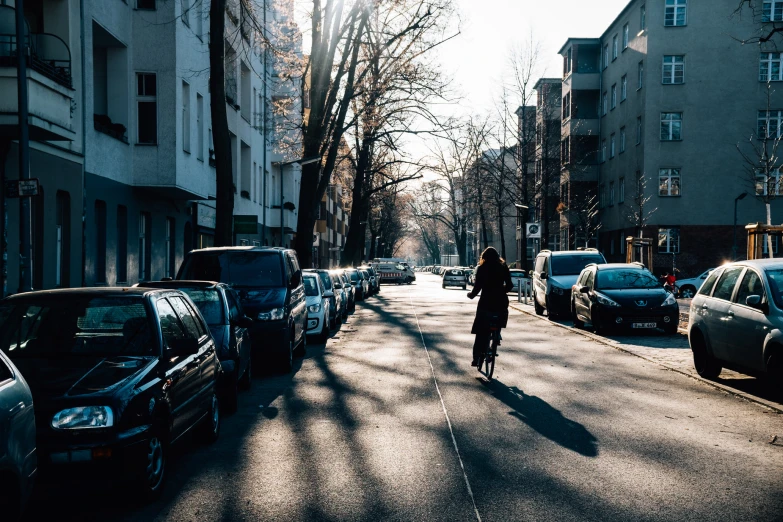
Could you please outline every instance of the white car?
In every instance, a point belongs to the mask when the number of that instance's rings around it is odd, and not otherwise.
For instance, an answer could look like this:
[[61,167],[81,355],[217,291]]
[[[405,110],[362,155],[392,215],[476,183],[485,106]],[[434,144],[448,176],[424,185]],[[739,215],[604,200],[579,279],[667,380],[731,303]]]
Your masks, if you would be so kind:
[[442,283],[442,288],[445,288],[449,286],[457,286],[466,289],[467,283],[467,277],[465,271],[457,268],[447,268],[443,270]]
[[532,288],[532,281],[526,273],[522,270],[515,269],[511,269],[510,272],[512,282],[514,286],[513,292],[518,293],[520,285],[525,285],[522,288],[523,292],[527,289],[528,293]]
[[685,299],[692,299],[703,283],[714,269],[714,268],[708,270],[696,277],[688,279],[677,280],[676,284],[679,289],[679,297]]
[[304,272],[303,277],[307,307],[307,328],[306,333],[310,336],[317,336],[318,342],[325,343],[328,338],[330,330],[329,325],[329,310],[330,302],[329,298],[325,296],[325,290],[320,278],[317,274]]

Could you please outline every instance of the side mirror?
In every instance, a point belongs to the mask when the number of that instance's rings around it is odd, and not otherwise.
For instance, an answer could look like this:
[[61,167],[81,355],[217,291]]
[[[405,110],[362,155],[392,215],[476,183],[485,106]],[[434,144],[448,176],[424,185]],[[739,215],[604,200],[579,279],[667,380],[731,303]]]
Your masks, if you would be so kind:
[[301,270],[297,270],[293,275],[291,281],[291,287],[294,288],[300,285],[302,281],[302,274]]
[[254,325],[254,321],[249,317],[243,316],[238,318],[231,322],[233,326],[244,328],[250,328]]
[[587,286],[582,286],[579,288],[579,292],[584,294],[588,294],[590,292],[590,288]]
[[762,298],[761,296],[757,295],[749,295],[745,300],[745,304],[750,307],[759,308],[761,304]]
[[541,272],[540,277],[541,280],[545,280],[548,279],[548,276],[546,272]]
[[324,292],[324,297],[328,298],[332,298],[335,295],[333,291],[329,290],[328,290]]
[[198,340],[193,338],[186,338],[184,339],[180,339],[172,340],[169,344],[169,353],[174,357],[185,357],[197,353],[199,348]]

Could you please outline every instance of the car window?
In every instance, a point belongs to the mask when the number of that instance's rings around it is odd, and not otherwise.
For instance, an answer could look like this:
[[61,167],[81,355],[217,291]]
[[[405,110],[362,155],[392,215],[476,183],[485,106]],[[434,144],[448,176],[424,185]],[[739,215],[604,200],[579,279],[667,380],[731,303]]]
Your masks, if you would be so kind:
[[180,290],[187,294],[196,305],[208,325],[217,325],[224,324],[224,313],[223,304],[220,298],[219,291],[214,288],[180,288]]
[[585,282],[587,278],[587,274],[590,272],[583,271],[580,275],[578,280],[577,283],[578,286],[585,286]]
[[726,269],[718,281],[713,296],[715,298],[725,300],[730,300],[737,281],[744,267],[731,267],[733,268]]
[[584,286],[586,286],[592,289],[593,288],[594,280],[594,274],[592,271],[588,271],[586,276]]
[[771,295],[778,308],[783,308],[783,295],[782,291],[783,287],[783,269],[774,269],[766,271],[767,280],[770,288]]
[[202,332],[197,324],[197,320],[192,311],[183,298],[174,296],[169,298],[170,303],[171,303],[180,319],[181,323],[184,327],[184,331],[187,338],[195,339],[197,340],[202,336]]
[[570,275],[578,275],[588,265],[593,263],[598,264],[604,264],[605,262],[602,256],[595,254],[570,254],[562,255],[552,256],[551,263],[551,275],[555,276]]
[[737,295],[734,301],[739,304],[744,305],[748,296],[760,296],[763,300],[765,293],[762,281],[758,274],[754,270],[748,269],[743,277],[737,292]]
[[707,279],[701,286],[698,293],[701,295],[710,295],[721,272],[718,270],[714,270]]
[[238,301],[234,293],[231,289],[226,289],[225,292],[228,307],[229,311],[229,320],[236,320],[240,318],[244,315],[242,311],[241,306]]
[[172,342],[186,338],[186,335],[172,306],[166,299],[159,299],[156,304],[160,320],[161,330],[165,346],[171,346]]
[[320,294],[318,284],[318,280],[316,276],[310,275],[305,275],[303,279],[305,290],[305,296],[319,296]]
[[332,282],[330,277],[328,273],[324,272],[318,272],[316,273],[320,278],[322,283],[325,290],[332,290]]
[[1,357],[0,360],[0,383],[13,379],[13,374],[9,366],[5,362]]
[[234,285],[236,287],[248,286],[253,287],[280,287],[283,283],[283,268],[280,261],[280,255],[276,252],[263,252],[245,251],[221,252],[205,252],[188,255],[177,278],[181,280],[191,280],[216,281]]

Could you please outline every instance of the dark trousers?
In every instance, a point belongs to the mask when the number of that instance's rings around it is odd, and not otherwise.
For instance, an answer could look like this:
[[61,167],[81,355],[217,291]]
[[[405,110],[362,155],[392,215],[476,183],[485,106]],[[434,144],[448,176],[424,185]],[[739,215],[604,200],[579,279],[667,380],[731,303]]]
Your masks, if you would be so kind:
[[490,341],[490,333],[488,330],[481,333],[476,334],[474,343],[473,348],[473,360],[476,361],[485,353]]

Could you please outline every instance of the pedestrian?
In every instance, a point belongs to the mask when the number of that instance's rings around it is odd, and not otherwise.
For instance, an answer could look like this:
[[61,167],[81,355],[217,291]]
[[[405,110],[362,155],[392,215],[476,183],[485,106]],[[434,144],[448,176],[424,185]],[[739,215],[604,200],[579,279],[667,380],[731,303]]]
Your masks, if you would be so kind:
[[508,267],[495,248],[489,247],[482,252],[476,273],[473,289],[468,293],[468,297],[472,299],[481,293],[471,333],[476,336],[473,348],[473,357],[472,366],[477,366],[479,356],[486,348],[489,341],[490,329],[489,318],[493,315],[499,316],[499,326],[504,329],[507,325],[509,300],[507,295],[514,287]]

